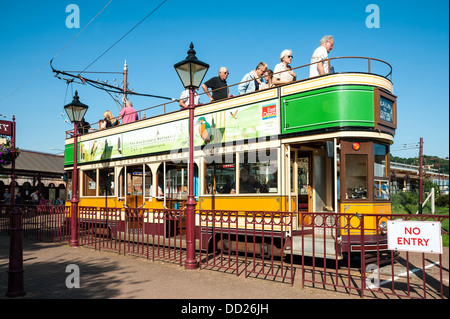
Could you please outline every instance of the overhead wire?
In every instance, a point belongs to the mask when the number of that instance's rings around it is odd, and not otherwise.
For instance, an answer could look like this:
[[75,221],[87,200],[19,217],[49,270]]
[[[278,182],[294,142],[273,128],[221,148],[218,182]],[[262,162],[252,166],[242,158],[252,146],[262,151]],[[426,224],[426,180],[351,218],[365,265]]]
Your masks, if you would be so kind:
[[126,33],[118,40],[106,50],[92,62],[86,67],[85,67],[83,71],[80,72],[80,74],[85,72],[85,71],[102,57],[110,50],[116,45],[124,38],[136,28],[150,16],[164,4],[168,0],[165,0],[161,3],[153,10],[138,23]]
[[[106,9],[112,1],[113,0],[110,0],[97,14],[75,37],[58,52],[51,60],[52,60],[62,53],[86,28]],[[35,73],[27,80],[9,94],[0,100],[0,104],[1,103],[8,98],[13,95],[21,89],[30,82],[44,69],[50,64],[48,63],[47,63]]]
[[122,94],[142,96],[165,99],[167,100],[176,101],[173,98],[155,95],[138,93],[127,90],[125,93],[121,88],[97,81],[91,80],[81,76],[82,73],[119,73],[117,72],[101,72],[85,71],[90,67],[122,40],[142,23],[162,6],[168,0],[164,0],[154,9],[148,14],[140,21],[128,31],[124,35],[101,54],[92,62],[87,66],[77,75],[70,74],[69,72],[77,72],[75,71],[63,71],[55,70],[52,65],[52,60],[50,61],[50,65],[56,74],[56,75],[61,74],[68,75],[81,80],[83,84],[89,84],[95,88],[103,90],[108,93]]

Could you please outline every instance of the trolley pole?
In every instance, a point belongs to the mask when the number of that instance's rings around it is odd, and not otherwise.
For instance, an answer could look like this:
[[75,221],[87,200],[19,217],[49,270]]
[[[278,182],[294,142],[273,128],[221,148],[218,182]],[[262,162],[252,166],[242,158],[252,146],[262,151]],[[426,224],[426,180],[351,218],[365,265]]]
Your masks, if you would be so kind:
[[423,139],[421,136],[420,141],[419,161],[419,209],[418,213],[421,214],[422,214],[423,194]]

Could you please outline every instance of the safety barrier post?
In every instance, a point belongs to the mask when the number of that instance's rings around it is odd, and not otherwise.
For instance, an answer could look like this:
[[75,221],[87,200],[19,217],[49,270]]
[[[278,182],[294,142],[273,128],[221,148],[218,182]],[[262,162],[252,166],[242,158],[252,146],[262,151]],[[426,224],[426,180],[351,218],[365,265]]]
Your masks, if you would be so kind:
[[22,230],[22,213],[19,207],[14,207],[10,214],[10,256],[9,260],[8,281],[8,288],[6,296],[11,298],[25,295],[24,287],[23,272],[23,253]]

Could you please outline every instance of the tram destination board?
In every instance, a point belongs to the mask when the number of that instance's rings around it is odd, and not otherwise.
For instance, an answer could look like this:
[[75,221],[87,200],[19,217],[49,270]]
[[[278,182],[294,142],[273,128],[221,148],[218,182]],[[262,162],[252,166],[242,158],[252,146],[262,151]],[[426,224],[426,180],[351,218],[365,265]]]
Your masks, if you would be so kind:
[[395,129],[397,128],[396,103],[396,96],[393,95],[379,88],[374,88],[375,124],[375,128],[395,134]]
[[387,122],[393,123],[393,102],[381,96],[380,99],[380,119]]

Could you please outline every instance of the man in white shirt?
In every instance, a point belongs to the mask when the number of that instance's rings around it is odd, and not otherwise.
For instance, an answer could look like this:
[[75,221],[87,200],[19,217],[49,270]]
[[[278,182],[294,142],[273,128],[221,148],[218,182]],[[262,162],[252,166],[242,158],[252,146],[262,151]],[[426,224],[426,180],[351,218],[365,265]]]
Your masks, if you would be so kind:
[[334,45],[334,41],[333,36],[327,35],[322,38],[320,42],[320,46],[315,50],[311,59],[311,63],[316,63],[310,65],[310,77],[313,77],[321,75],[328,74],[329,72],[329,61],[323,61],[328,59],[328,53],[332,50]]
[[[180,107],[187,108],[189,105],[189,89],[185,89],[180,95],[179,104]],[[194,97],[194,105],[199,105],[200,103],[200,96],[199,96],[197,91],[196,90]]]

